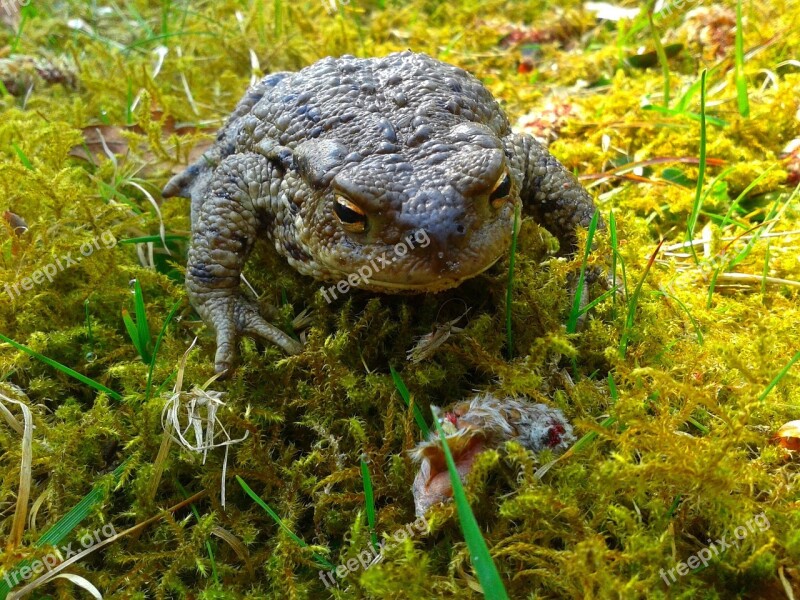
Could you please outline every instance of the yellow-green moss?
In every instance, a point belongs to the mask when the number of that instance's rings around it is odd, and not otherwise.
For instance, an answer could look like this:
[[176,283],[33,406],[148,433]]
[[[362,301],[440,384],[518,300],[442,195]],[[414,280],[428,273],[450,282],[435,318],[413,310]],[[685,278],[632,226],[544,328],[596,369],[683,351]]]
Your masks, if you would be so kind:
[[[653,266],[642,291],[625,355],[618,350],[631,294],[659,240],[682,242],[695,197],[700,132],[697,119],[642,108],[663,103],[661,70],[631,68],[623,59],[652,42],[648,27],[598,22],[576,2],[363,2],[331,5],[323,1],[119,2],[110,12],[73,0],[46,5],[35,0],[16,50],[74,69],[78,88],[36,79],[27,98],[0,94],[0,209],[23,217],[30,230],[19,238],[6,226],[0,234],[0,284],[15,284],[108,231],[118,240],[159,233],[159,219],[139,185],[153,195],[197,143],[210,137],[255,76],[305,65],[327,54],[372,55],[413,47],[468,69],[486,82],[515,120],[554,94],[578,108],[550,149],[572,170],[590,176],[629,162],[672,157],[684,161],[650,164],[638,179],[586,179],[605,218],[614,209],[628,288],[598,304],[577,334],[565,334],[571,274],[580,262],[552,258],[553,238],[527,218],[521,225],[512,301],[513,359],[508,360],[504,322],[508,261],[453,291],[430,297],[386,297],[357,292],[328,306],[314,281],[297,274],[263,243],[245,273],[281,327],[304,309],[312,309],[305,352],[287,359],[276,349],[245,341],[236,378],[210,386],[226,393],[219,417],[234,437],[250,436],[230,450],[225,510],[219,503],[223,449],[202,458],[172,446],[154,499],[149,494],[162,437],[161,413],[180,359],[198,333],[201,337],[182,374],[186,390],[212,375],[213,340],[188,305],[180,282],[189,230],[187,201],[172,198],[159,206],[173,253],[153,245],[158,270],[142,266],[134,244],[99,248],[79,264],[11,300],[0,288],[0,332],[122,394],[118,402],[5,345],[0,346],[0,379],[18,384],[30,396],[35,425],[33,499],[43,498],[21,549],[2,548],[0,573],[27,556],[42,556],[32,543],[102,479],[105,499],[74,536],[112,521],[118,532],[184,499],[178,483],[192,493],[206,488],[209,496],[197,503],[200,522],[184,510],[118,542],[73,568],[112,598],[480,598],[453,506],[438,507],[428,516],[432,531],[392,546],[380,564],[348,576],[340,590],[326,591],[311,551],[300,547],[234,485],[233,474],[243,477],[297,534],[337,566],[370,546],[358,459],[368,456],[375,491],[379,537],[389,536],[413,521],[411,448],[420,437],[413,416],[394,389],[388,365],[398,369],[426,417],[430,404],[447,405],[485,388],[559,406],[582,434],[595,430],[598,438],[582,451],[554,464],[540,480],[534,473],[553,456],[534,457],[514,442],[481,456],[465,488],[511,598],[719,598],[780,591],[779,568],[796,588],[800,553],[797,460],[769,441],[777,428],[800,413],[797,365],[762,402],[759,395],[800,348],[798,287],[753,282],[738,288],[720,280],[709,304],[708,290],[713,269],[744,246],[730,239],[762,224],[775,200],[782,209],[792,191],[779,152],[800,134],[798,74],[789,70],[761,90],[759,72],[798,55],[800,14],[774,0],[746,3],[745,48],[764,47],[746,60],[752,116],[737,115],[731,56],[710,72],[707,113],[728,125],[709,124],[707,182],[730,168],[704,204],[695,234],[710,222],[716,239],[711,256],[666,258]],[[145,396],[148,372],[122,326],[121,309],[133,310],[131,278],[143,288],[150,330],[156,336],[175,301],[183,302],[159,349],[150,397]],[[734,271],[771,277],[800,281],[796,236],[762,238]],[[771,524],[668,588],[660,574],[764,511]],[[0,428],[0,533],[9,530],[20,461],[19,437],[3,424]],[[503,22],[554,32],[534,53],[534,72],[519,71],[520,47],[499,47]],[[405,356],[417,339],[471,309],[456,332],[429,361],[412,365]],[[698,78],[704,59],[686,48],[671,62],[672,108]],[[773,232],[800,230],[797,197],[779,213]],[[719,226],[737,195],[769,167],[771,171],[732,213],[736,225]],[[681,11],[657,21],[660,35],[681,41]],[[249,554],[245,560],[211,532],[218,525],[242,540]],[[607,229],[591,258],[593,264],[611,264]],[[130,463],[121,484],[114,489],[107,474],[127,458]],[[86,130],[95,164],[74,156]],[[0,28],[0,57],[7,57],[15,32]],[[52,595],[69,598],[74,590],[64,581],[47,586]],[[104,153],[94,128],[121,154],[113,162]],[[667,169],[679,169],[690,185],[665,182]],[[79,17],[91,28],[91,35],[66,25]],[[209,539],[221,586],[210,576]],[[685,111],[699,115],[699,94],[693,95]],[[169,49],[157,76],[158,46]],[[598,425],[609,413],[617,422],[606,429]],[[620,391],[616,400],[608,388],[609,374]]]

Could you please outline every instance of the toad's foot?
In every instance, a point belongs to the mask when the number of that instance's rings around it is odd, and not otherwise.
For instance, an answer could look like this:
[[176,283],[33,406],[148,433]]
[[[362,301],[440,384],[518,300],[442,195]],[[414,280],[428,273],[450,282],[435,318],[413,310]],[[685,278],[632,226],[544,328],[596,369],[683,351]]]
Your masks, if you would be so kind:
[[209,298],[198,308],[204,321],[212,325],[216,333],[217,349],[215,359],[215,372],[230,374],[237,361],[238,353],[238,343],[242,336],[259,338],[276,344],[288,354],[298,354],[302,349],[303,345],[261,317],[256,306],[241,296]]

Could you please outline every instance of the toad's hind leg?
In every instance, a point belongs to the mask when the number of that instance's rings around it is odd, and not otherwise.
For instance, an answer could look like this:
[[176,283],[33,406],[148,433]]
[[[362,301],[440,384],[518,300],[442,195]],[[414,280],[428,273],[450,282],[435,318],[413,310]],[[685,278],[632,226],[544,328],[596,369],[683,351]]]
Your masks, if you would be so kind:
[[238,340],[243,336],[258,337],[276,344],[289,354],[300,352],[302,344],[262,318],[256,306],[242,295],[240,287],[240,275],[256,239],[259,228],[259,220],[255,206],[268,195],[274,172],[274,166],[263,157],[255,154],[235,154],[224,159],[215,171],[204,193],[203,201],[192,227],[192,241],[189,252],[186,275],[186,286],[190,300],[204,321],[215,329],[217,349],[214,368],[218,372],[230,371],[236,361]]

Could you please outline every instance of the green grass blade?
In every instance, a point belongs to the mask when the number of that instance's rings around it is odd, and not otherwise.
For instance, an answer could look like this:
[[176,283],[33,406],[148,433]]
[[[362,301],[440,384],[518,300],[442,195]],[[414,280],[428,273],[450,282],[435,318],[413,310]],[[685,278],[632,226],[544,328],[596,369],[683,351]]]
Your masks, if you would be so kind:
[[95,345],[95,341],[93,335],[91,323],[90,308],[90,303],[88,298],[84,301],[85,313],[85,319],[87,331],[87,337],[89,344],[91,354],[94,355]]
[[745,118],[749,117],[750,110],[746,78],[744,72],[744,50],[743,33],[742,10],[742,4],[741,0],[737,0],[736,11],[735,57],[735,74],[737,93],[737,101],[740,114]]
[[152,359],[150,353],[151,335],[147,319],[145,306],[142,289],[138,280],[134,280],[134,303],[139,343],[143,352],[142,357],[145,363],[150,363]]
[[[772,164],[766,170],[749,184],[737,197],[731,205],[721,223],[721,227],[725,227],[730,221],[731,214],[748,192],[756,186],[777,164]],[[719,263],[712,274],[707,295],[706,307],[711,308],[716,285],[719,275],[732,265],[734,261],[739,262],[739,255],[730,261],[723,261]],[[746,253],[741,258],[745,258],[753,247],[749,244],[745,249]],[[756,235],[760,237],[760,229]],[[795,196],[793,192],[790,200]],[[777,200],[774,207],[777,208]]]
[[766,290],[767,278],[769,274],[770,253],[771,247],[771,240],[768,240],[765,251],[764,264],[762,271],[762,279],[760,288],[760,292],[762,297],[762,303],[766,302]]
[[798,351],[768,385],[760,395],[758,399],[762,403],[769,394],[785,376],[796,362],[800,359],[800,351]]
[[643,285],[660,249],[665,240],[662,239],[649,259],[642,276],[628,302],[628,309],[625,326],[620,340],[619,353],[620,358],[625,358],[627,350],[628,342],[631,330],[632,330],[637,306]]
[[683,302],[671,293],[661,290],[655,290],[654,293],[673,300],[675,301],[686,314],[690,320],[694,328],[700,345],[704,345],[704,337],[701,329],[697,321]]
[[152,378],[158,352],[159,349],[167,328],[182,302],[179,300],[174,304],[167,317],[157,338],[150,363],[148,373],[146,392],[145,401],[149,401],[152,383]]
[[[410,394],[401,376],[396,371],[393,366],[390,365],[390,372],[396,388],[407,406],[411,406],[411,401]],[[413,405],[413,412],[415,420],[426,439],[430,435],[430,430],[418,406],[415,402]]]
[[608,378],[609,389],[611,397],[615,404],[619,399],[619,392],[615,381],[612,373],[609,373]]
[[[706,126],[706,84],[707,70],[704,69],[701,74],[701,83],[700,88],[701,98],[700,129],[699,170],[695,194],[695,198],[687,224],[687,235],[686,240],[690,241],[694,239],[694,232],[701,209],[704,196],[702,193],[704,183],[706,168],[707,133]],[[698,261],[694,246],[690,246],[692,254],[696,264]]]
[[[105,493],[105,487],[97,483],[90,492],[76,505],[36,540],[33,545],[37,547],[56,546],[60,543],[85,519],[94,512],[96,505],[103,500]],[[125,459],[113,472],[114,484],[118,483],[130,459]],[[0,581],[0,600],[5,600],[11,588],[4,577]],[[34,562],[31,558],[22,561],[12,568],[7,570],[6,573],[18,572],[22,568],[30,565]]]
[[[728,268],[732,268],[738,264],[748,256],[757,242],[761,239],[761,236],[770,228],[759,227],[745,246],[729,263]],[[780,196],[774,202],[769,212],[764,219],[765,223],[772,221],[776,216],[778,212],[778,208],[780,201]],[[800,183],[795,188],[793,192],[784,204],[784,209],[790,206],[794,206],[794,200],[800,190]]]
[[611,259],[612,263],[611,267],[612,275],[612,289],[615,292],[612,298],[612,321],[616,319],[616,306],[617,296],[616,292],[617,288],[617,275],[618,243],[615,214],[612,208],[609,215],[609,230],[612,255]]
[[576,333],[578,320],[581,314],[581,306],[582,296],[585,279],[585,275],[588,258],[592,248],[593,238],[598,225],[599,211],[595,211],[589,226],[585,247],[578,280],[569,317],[567,323],[566,329],[567,333]]
[[584,314],[588,312],[598,304],[613,294],[618,291],[614,288],[608,290],[587,304],[582,307],[579,312],[579,316]]
[[[21,16],[18,29],[14,36],[10,46],[10,55],[13,55],[17,53],[19,44],[28,21],[33,14],[33,8],[29,3],[22,6],[20,10],[20,14]],[[5,10],[5,2],[3,5],[3,10]]]
[[282,4],[282,0],[273,0],[274,16],[274,33],[276,38],[281,36],[282,32],[282,15],[283,11]]
[[469,504],[452,455],[444,433],[438,419],[438,415],[434,411],[434,423],[440,439],[445,456],[450,476],[454,499],[462,531],[464,535],[474,569],[483,591],[484,597],[488,600],[508,600],[507,592],[492,559],[485,541]]
[[0,333],[0,341],[10,344],[16,349],[26,353],[40,361],[83,383],[96,390],[105,393],[115,400],[122,401],[122,395],[93,380],[54,360],[42,355],[28,347],[14,341]]
[[[576,442],[563,454],[552,462],[553,465],[556,461],[561,460],[578,452],[587,446],[598,437],[598,432],[592,431],[583,436]],[[619,394],[612,374],[609,372],[608,381],[610,394],[614,405],[619,399]],[[600,424],[601,427],[606,429],[617,422],[617,418],[613,416],[608,416]]]
[[[255,493],[241,477],[237,475],[236,479],[240,485],[250,498],[259,506],[266,511],[269,515],[287,534],[294,541],[301,547],[305,548],[309,548],[308,544],[294,533],[289,527],[285,525],[279,516]],[[335,566],[324,558],[317,554],[312,552],[313,556],[318,563],[329,570],[335,569]]]
[[674,499],[672,503],[665,516],[668,519],[672,518],[682,499],[682,495],[677,495]]
[[15,153],[18,157],[25,168],[31,171],[35,170],[34,166],[30,160],[21,148],[19,148],[16,144],[12,143],[11,146]]
[[513,358],[513,347],[512,312],[513,289],[514,283],[514,273],[516,258],[516,253],[519,230],[519,220],[520,206],[515,209],[510,252],[508,280],[506,298],[506,312],[505,316],[507,341],[507,355],[509,360]]
[[[681,116],[700,122],[704,119],[701,114],[696,113],[689,111],[680,111],[676,109],[667,109],[662,106],[650,104],[648,105],[642,106],[642,110],[647,110],[670,116]],[[718,127],[727,127],[730,123],[720,118],[709,115],[705,115],[705,120],[708,125],[714,125]]]
[[[162,239],[160,235],[150,235],[148,236],[144,236],[125,239],[117,241],[120,244],[133,244],[153,242],[154,243],[161,243]],[[163,237],[164,241],[188,241],[190,237],[173,234],[168,234]]]
[[662,43],[654,24],[652,12],[648,12],[648,16],[651,34],[658,58],[661,66],[664,83],[664,107],[669,109],[670,99],[670,76],[668,59]]
[[136,350],[140,357],[144,358],[143,351],[140,345],[140,341],[138,335],[138,330],[127,309],[122,309],[121,314],[127,332]]
[[365,503],[367,519],[370,532],[372,545],[377,553],[380,549],[376,529],[376,514],[374,500],[374,492],[368,465],[363,456],[362,457],[360,463],[362,477],[365,496]]
[[703,433],[707,435],[710,433],[710,429],[698,421],[693,417],[689,416],[687,419],[688,422],[694,426]]
[[752,189],[756,187],[758,183],[764,179],[772,170],[778,166],[777,163],[773,163],[741,191],[734,201],[732,202],[720,225],[721,229],[725,227],[731,222],[731,216],[735,210],[739,208],[740,203]]

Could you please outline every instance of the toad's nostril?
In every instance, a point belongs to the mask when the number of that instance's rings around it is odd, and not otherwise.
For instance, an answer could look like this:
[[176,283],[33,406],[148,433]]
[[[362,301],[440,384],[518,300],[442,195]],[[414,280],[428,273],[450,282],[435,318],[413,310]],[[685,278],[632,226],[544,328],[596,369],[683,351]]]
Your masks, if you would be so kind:
[[466,229],[464,225],[463,224],[459,224],[456,228],[456,232],[461,235],[462,235],[465,233]]

